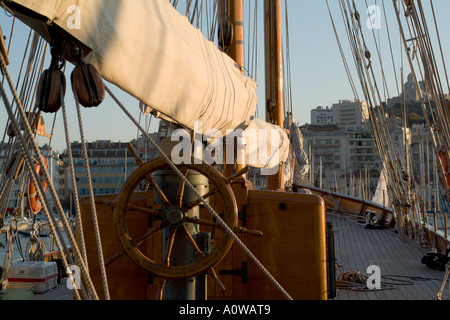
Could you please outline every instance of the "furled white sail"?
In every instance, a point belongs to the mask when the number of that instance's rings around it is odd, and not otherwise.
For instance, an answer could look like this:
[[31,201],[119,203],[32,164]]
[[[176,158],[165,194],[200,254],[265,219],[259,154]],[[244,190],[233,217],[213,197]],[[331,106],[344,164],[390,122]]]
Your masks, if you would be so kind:
[[382,170],[378,183],[376,190],[373,197],[372,202],[382,205],[386,207],[390,205],[389,200],[387,189],[386,174],[385,176],[384,170]]
[[[183,16],[173,8],[167,0],[6,0],[4,3],[11,8],[20,19],[49,40],[47,25],[55,24],[92,50],[85,60],[95,66],[104,79],[116,85],[156,111],[161,118],[175,122],[190,130],[194,130],[194,123],[200,121],[204,132],[213,129],[221,130],[225,137],[226,131],[239,128],[245,130],[251,123],[257,107],[256,83],[250,78],[243,76],[233,60],[222,52]],[[268,159],[259,159],[260,163],[254,163],[258,167],[266,167],[274,155],[269,155]],[[280,134],[280,143],[288,143],[287,135],[278,127]],[[280,157],[283,162],[287,157],[287,152],[282,152]],[[24,11],[16,4],[31,11]],[[286,149],[285,144],[281,149]]]

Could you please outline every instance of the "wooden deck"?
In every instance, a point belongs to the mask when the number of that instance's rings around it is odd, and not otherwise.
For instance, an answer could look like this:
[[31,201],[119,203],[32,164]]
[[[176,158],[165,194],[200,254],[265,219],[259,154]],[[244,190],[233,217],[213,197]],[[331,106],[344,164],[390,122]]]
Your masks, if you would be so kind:
[[[395,232],[389,229],[381,230],[365,229],[365,224],[361,219],[355,216],[331,213],[327,213],[327,221],[332,222],[335,235],[335,254],[338,265],[337,276],[342,272],[359,272],[365,275],[368,267],[374,265],[380,267],[382,278],[382,290],[369,290],[357,285],[352,290],[350,287],[343,289],[338,286],[335,300],[435,300],[444,279],[444,272],[431,270],[420,262],[425,253],[430,253],[431,249],[420,246],[413,240],[408,239],[403,243]],[[73,292],[66,287],[65,278],[59,287],[44,294],[36,294],[33,300],[73,300]],[[442,299],[450,299],[450,284],[446,283]]]
[[[387,229],[381,230],[365,229],[365,222],[354,216],[331,213],[327,215],[327,221],[331,222],[335,231],[335,253],[338,264],[337,275],[343,272],[355,271],[367,275],[367,267],[374,265],[380,267],[382,290],[354,289],[337,289],[335,300],[435,300],[443,282],[445,272],[428,269],[421,261],[423,254],[433,251],[429,248],[424,248],[412,240],[401,241],[399,236],[394,231]],[[447,282],[442,299],[449,299],[449,285]]]

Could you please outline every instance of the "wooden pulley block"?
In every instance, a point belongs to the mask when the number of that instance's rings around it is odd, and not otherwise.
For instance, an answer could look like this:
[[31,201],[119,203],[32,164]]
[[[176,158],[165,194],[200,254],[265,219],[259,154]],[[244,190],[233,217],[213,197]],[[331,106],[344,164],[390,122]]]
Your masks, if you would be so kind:
[[12,138],[15,137],[15,133],[13,129],[12,124],[11,124],[8,126],[7,135]]
[[222,47],[225,52],[227,52],[229,47],[230,47],[233,42],[234,36],[234,28],[233,24],[229,22],[225,22],[225,23],[219,25],[218,34],[219,41],[219,45]]
[[71,77],[72,87],[74,91],[77,95],[79,99],[80,104],[87,108],[96,107],[102,103],[104,99],[105,95],[105,89],[103,81],[101,76],[94,66],[90,64],[86,64],[81,62],[77,66],[73,71]]
[[0,53],[3,57],[6,65],[9,65],[9,60],[7,48],[4,41],[4,37],[0,26]]
[[404,0],[405,5],[409,7],[412,6],[413,2],[413,0]]
[[60,69],[56,68],[52,65],[49,69],[45,70],[41,76],[39,81],[36,96],[36,102],[37,106],[42,112],[47,113],[55,113],[61,108],[63,99],[64,98],[61,94],[61,88],[64,94],[66,89],[66,82],[64,74]]

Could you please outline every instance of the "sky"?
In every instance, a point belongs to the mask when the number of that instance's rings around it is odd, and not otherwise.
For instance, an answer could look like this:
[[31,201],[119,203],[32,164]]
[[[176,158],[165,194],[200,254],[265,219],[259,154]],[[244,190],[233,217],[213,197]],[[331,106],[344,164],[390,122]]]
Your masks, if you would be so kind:
[[[326,0],[287,0],[289,27],[290,66],[293,111],[296,121],[301,125],[310,122],[310,111],[318,106],[329,106],[343,99],[355,99],[351,89],[338,48],[329,15]],[[126,142],[137,137],[137,129],[108,96],[99,108],[83,110],[83,121],[86,140],[91,141],[107,139]],[[380,29],[375,31],[379,42],[390,97],[397,95],[393,66],[389,49],[385,21],[388,21],[398,78],[401,65],[401,50],[397,24],[391,0],[383,0],[387,16],[384,16],[382,0],[355,0],[363,25],[369,18],[367,11],[368,6],[378,5],[381,13]],[[11,64],[9,68],[14,80],[17,77],[29,31],[21,22],[17,21],[14,29],[13,44],[10,54]],[[450,10],[450,0],[433,0],[444,53],[444,59],[450,59],[450,41],[446,34],[450,29],[450,20],[447,15]],[[329,0],[330,8],[355,81],[357,78],[353,61],[350,54],[348,41],[343,26],[341,13],[337,0]],[[264,78],[263,31],[258,30],[258,75],[256,79],[258,83],[259,115],[264,113]],[[61,111],[56,116],[52,145],[55,150],[61,152],[65,149],[65,139]],[[66,96],[66,100],[70,125],[70,137],[72,141],[80,139],[75,108],[71,94]],[[118,90],[113,90],[137,120],[139,117],[138,102],[127,94]],[[8,43],[13,19],[0,9],[0,25]],[[365,33],[369,49],[375,58],[376,48],[372,40],[372,30],[366,28]],[[2,101],[0,107],[0,133],[3,137],[6,114]],[[44,119],[49,132],[54,120],[52,116],[45,115]],[[152,119],[151,131],[157,131],[158,120]],[[433,17],[429,15],[429,30],[434,33]],[[404,59],[405,79],[409,71],[409,66]],[[49,141],[45,138],[39,138],[38,142],[41,146]],[[423,0],[424,8],[429,8],[430,0]],[[68,87],[70,92],[70,73],[66,72]],[[435,52],[440,63],[439,48],[435,46]],[[258,25],[263,26],[262,14],[260,13]],[[260,11],[263,6],[263,0],[258,0]],[[286,12],[283,0],[283,17]],[[243,0],[247,6],[249,0]]]

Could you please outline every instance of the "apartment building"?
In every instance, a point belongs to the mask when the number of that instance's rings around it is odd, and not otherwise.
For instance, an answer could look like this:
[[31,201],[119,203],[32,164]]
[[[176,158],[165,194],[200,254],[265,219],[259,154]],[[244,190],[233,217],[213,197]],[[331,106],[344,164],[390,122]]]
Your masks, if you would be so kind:
[[319,126],[307,125],[301,128],[303,134],[305,150],[309,155],[311,167],[310,176],[310,183],[320,187],[343,193],[352,194],[349,189],[351,177],[354,177],[356,182],[360,177],[370,177],[370,186],[375,186],[380,173],[381,167],[374,140],[367,126],[361,125],[346,126],[345,128],[334,125]]
[[324,107],[320,106],[315,109],[311,109],[311,125],[336,125],[340,126],[353,125],[364,123],[369,119],[369,114],[367,104],[368,103],[355,100],[340,100],[339,102],[332,105],[332,107]]
[[333,110],[332,108],[319,106],[315,109],[311,109],[311,124],[314,125],[329,125],[334,124],[334,117]]
[[[132,154],[128,151],[127,146],[130,143],[134,148],[141,159],[148,161],[156,156],[156,151],[151,145],[147,144],[145,139],[141,138],[128,142],[114,142],[110,140],[98,140],[94,142],[88,142],[86,146],[89,164],[90,176],[94,195],[100,195],[113,194],[119,192],[122,185],[125,181],[137,168],[137,164]],[[90,185],[81,143],[77,141],[71,143],[72,153],[78,193],[79,197],[88,196]],[[73,193],[72,178],[70,172],[66,172],[64,179],[66,188],[66,202],[67,196]],[[69,157],[64,153],[64,162],[67,167],[69,164]]]

